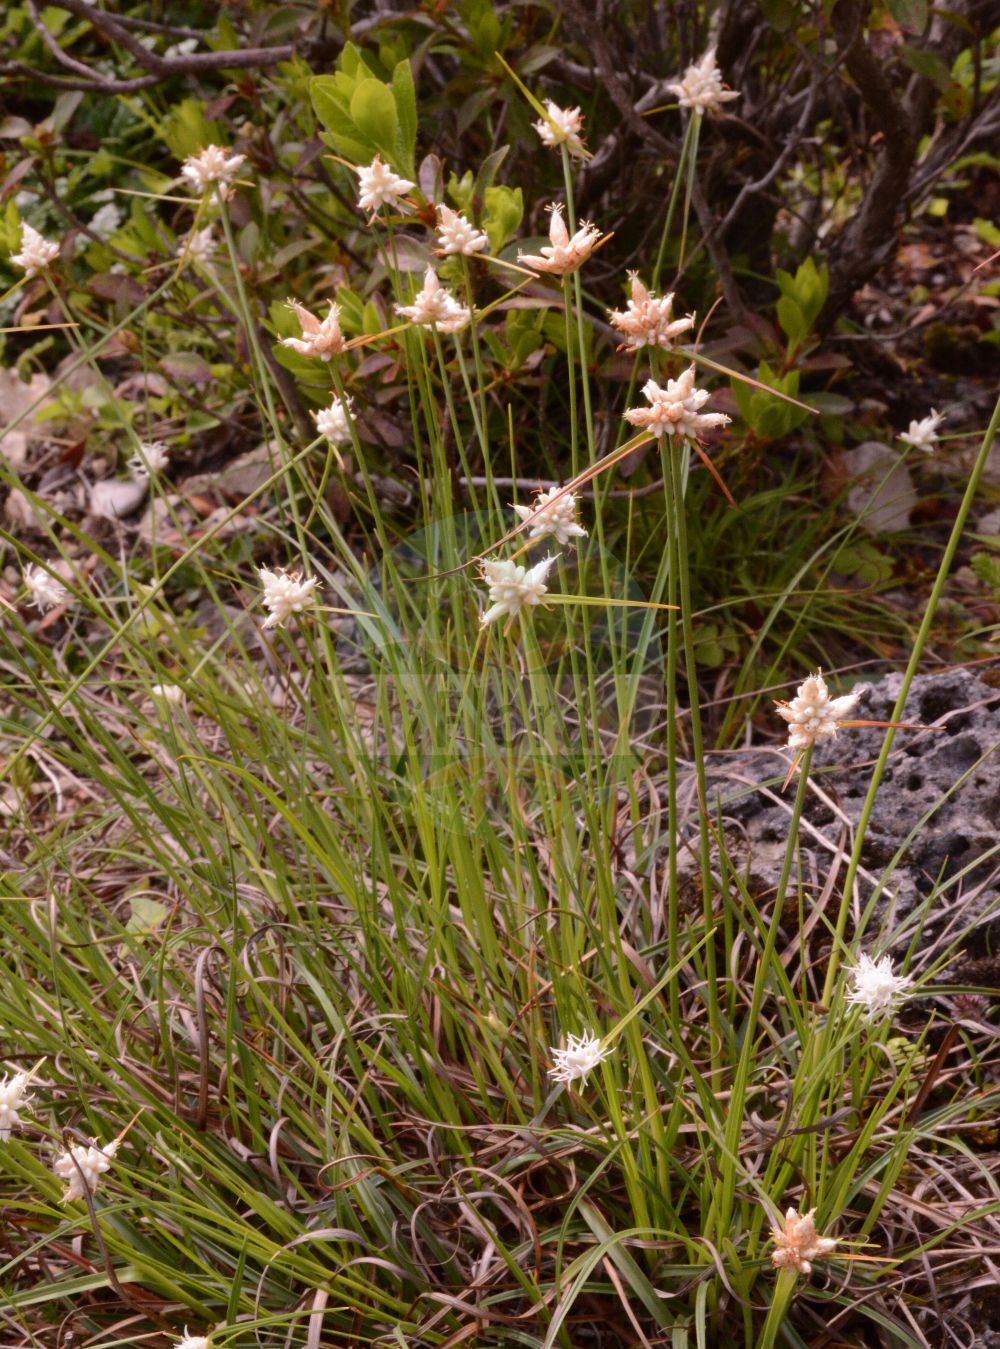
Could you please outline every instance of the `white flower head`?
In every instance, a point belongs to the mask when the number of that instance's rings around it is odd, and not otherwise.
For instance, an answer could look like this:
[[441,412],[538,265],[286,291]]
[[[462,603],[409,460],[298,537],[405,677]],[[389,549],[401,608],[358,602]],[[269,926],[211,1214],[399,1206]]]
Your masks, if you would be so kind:
[[563,217],[563,206],[556,202],[550,208],[550,244],[542,247],[540,254],[532,255],[518,252],[518,261],[535,271],[558,275],[567,275],[577,270],[590,255],[603,236],[595,225],[583,222],[571,237]]
[[395,210],[402,209],[399,201],[399,197],[415,188],[414,183],[398,175],[376,154],[370,165],[356,168],[359,179],[358,205],[360,209],[368,211],[374,215],[384,204]]
[[165,684],[157,683],[150,686],[150,695],[152,699],[168,708],[181,706],[184,701],[184,692],[182,687],[176,684],[170,683]]
[[489,248],[489,237],[482,231],[477,230],[468,219],[442,203],[439,207],[438,241],[442,252],[447,255],[452,254],[470,256]]
[[818,671],[809,677],[798,687],[795,698],[787,702],[776,700],[777,713],[789,724],[788,747],[793,750],[803,750],[813,745],[819,740],[834,737],[840,725],[854,708],[860,695],[857,691],[835,698],[830,697],[822,672]]
[[793,1269],[802,1274],[810,1274],[813,1260],[828,1256],[836,1247],[836,1239],[818,1236],[814,1220],[815,1209],[801,1215],[791,1206],[785,1214],[784,1227],[772,1226],[771,1233],[775,1246],[771,1256],[772,1264],[779,1269]]
[[680,107],[689,109],[696,114],[717,114],[724,103],[739,97],[739,93],[725,88],[715,58],[715,48],[711,47],[704,55],[700,61],[689,66],[681,80],[667,85],[669,91],[677,95]]
[[303,578],[301,572],[288,572],[283,569],[273,571],[261,566],[258,571],[263,587],[263,603],[268,612],[268,616],[263,625],[264,629],[283,626],[288,618],[303,611],[314,599],[312,592],[318,583],[316,578]]
[[350,416],[353,412],[353,403],[349,397],[344,401],[336,396],[330,405],[318,412],[312,414],[318,432],[334,445],[351,441]]
[[675,338],[694,325],[694,315],[672,320],[671,314],[674,295],[669,293],[659,298],[650,293],[634,271],[630,274],[631,294],[625,311],[609,311],[610,323],[620,331],[625,339],[624,346],[633,353],[648,345],[670,349]]
[[652,378],[645,384],[642,391],[650,404],[649,408],[628,409],[623,416],[632,424],[658,436],[669,435],[697,441],[705,430],[728,424],[731,418],[722,413],[701,413],[700,409],[710,397],[709,391],[694,388],[695,367],[693,363],[675,380],[669,380],[663,389]]
[[110,201],[99,207],[90,221],[89,228],[92,233],[103,239],[107,239],[117,231],[123,219],[122,211],[115,202]]
[[185,160],[180,173],[190,190],[201,196],[210,191],[215,184],[219,184],[225,194],[246,158],[244,154],[229,154],[225,148],[214,145],[209,145]]
[[930,454],[938,442],[937,429],[944,420],[947,414],[938,412],[932,408],[929,415],[919,420],[911,420],[908,431],[899,435],[901,441],[915,448]]
[[0,1142],[8,1142],[12,1131],[20,1124],[20,1110],[29,1102],[28,1087],[38,1067],[29,1071],[22,1071],[5,1077],[0,1084]]
[[533,124],[542,142],[546,147],[556,149],[564,143],[571,155],[582,156],[586,154],[581,138],[583,126],[583,115],[579,107],[569,108],[561,108],[550,98],[545,104],[545,118]]
[[199,230],[193,230],[181,241],[179,251],[186,260],[205,266],[214,258],[217,246],[217,242],[211,226],[207,226]]
[[498,618],[506,615],[511,622],[524,606],[533,607],[538,605],[547,592],[546,577],[556,559],[556,555],[550,555],[529,569],[511,560],[488,559],[481,562],[481,579],[487,584],[491,605],[483,614],[480,621],[482,627],[486,627]]
[[23,581],[30,593],[33,604],[42,613],[66,603],[70,598],[70,593],[62,581],[41,567],[30,563],[23,571]]
[[175,1349],[209,1349],[210,1341],[210,1337],[200,1336],[190,1336],[187,1327],[185,1327],[183,1336],[178,1342]]
[[587,532],[576,520],[577,499],[574,493],[566,493],[560,497],[561,490],[558,486],[545,491],[540,489],[530,506],[513,503],[513,510],[524,520],[534,516],[527,532],[528,540],[536,539],[552,535],[559,544],[566,545],[572,537],[586,537]]
[[25,270],[26,278],[30,278],[40,271],[45,269],[58,257],[60,250],[59,244],[47,240],[27,222],[21,221],[21,252],[11,255],[11,262]]
[[340,327],[340,306],[335,302],[331,302],[329,312],[323,320],[319,319],[301,304],[289,299],[288,304],[295,312],[299,320],[302,334],[301,338],[282,338],[280,344],[304,356],[328,361],[335,355],[342,353],[347,346]]
[[83,1198],[86,1192],[95,1193],[102,1174],[108,1171],[120,1143],[120,1139],[114,1139],[102,1149],[97,1146],[94,1139],[90,1146],[75,1145],[57,1157],[52,1168],[55,1175],[67,1183],[67,1188],[63,1196],[64,1203]]
[[128,461],[128,466],[135,479],[147,479],[152,475],[161,473],[168,467],[170,454],[169,448],[164,442],[140,442],[138,450]]
[[433,327],[444,333],[455,333],[467,326],[473,316],[468,308],[461,305],[447,289],[442,286],[433,267],[428,266],[425,272],[423,288],[416,295],[412,305],[396,305],[397,312],[417,325]]
[[854,985],[847,998],[849,1004],[863,1007],[868,1017],[874,1019],[892,1012],[897,1002],[908,994],[913,981],[910,976],[892,974],[892,957],[886,955],[875,961],[865,953],[860,953],[857,965],[850,972]]
[[570,1083],[576,1080],[585,1081],[590,1072],[594,1070],[602,1060],[612,1052],[610,1047],[602,1048],[600,1039],[590,1031],[585,1031],[582,1036],[568,1035],[566,1048],[549,1047],[554,1061],[548,1075],[556,1082]]

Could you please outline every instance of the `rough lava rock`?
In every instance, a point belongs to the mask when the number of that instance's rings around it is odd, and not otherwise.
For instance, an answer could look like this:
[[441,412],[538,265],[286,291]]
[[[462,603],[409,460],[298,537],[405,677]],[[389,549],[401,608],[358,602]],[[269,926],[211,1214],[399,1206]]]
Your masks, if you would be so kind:
[[[955,909],[961,908],[961,928],[1000,921],[1000,682],[995,672],[987,672],[988,683],[969,669],[916,677],[901,720],[941,727],[934,730],[899,729],[868,828],[858,882],[858,900],[863,905],[884,878],[876,919],[888,918],[893,927],[939,886],[924,925],[925,937],[945,926]],[[729,855],[739,863],[752,898],[766,902],[778,882],[795,786],[780,793],[789,757],[769,748],[713,756],[710,762],[710,796],[720,801]],[[887,732],[879,727],[846,728],[814,751],[811,778],[819,791],[810,791],[804,813],[801,847],[804,883],[818,897],[829,884],[837,897],[873,767]],[[895,673],[865,687],[855,711],[857,718],[889,721],[903,678]],[[688,855],[682,868],[686,881],[697,885],[697,861]],[[846,691],[841,681],[830,680],[833,695]],[[900,860],[889,870],[893,858],[901,848]]]

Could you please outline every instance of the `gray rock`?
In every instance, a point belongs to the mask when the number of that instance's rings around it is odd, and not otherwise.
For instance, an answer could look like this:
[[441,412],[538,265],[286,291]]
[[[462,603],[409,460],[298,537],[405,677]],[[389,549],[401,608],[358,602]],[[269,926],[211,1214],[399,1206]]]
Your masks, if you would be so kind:
[[[941,726],[936,730],[897,729],[889,761],[866,833],[858,891],[862,905],[884,879],[876,923],[891,905],[893,926],[939,885],[944,885],[928,916],[928,927],[940,926],[960,894],[963,930],[997,909],[1000,853],[990,853],[1000,842],[1000,700],[1000,691],[966,669],[915,678],[901,720]],[[780,792],[789,759],[772,749],[712,756],[709,764],[710,796],[721,803],[728,852],[738,861],[752,897],[765,901],[778,884],[795,784]],[[818,895],[829,881],[837,896],[874,765],[887,732],[880,727],[843,728],[834,740],[821,743],[814,752],[811,779],[818,790],[809,792],[800,842],[805,883]],[[865,687],[855,716],[873,720],[889,720],[903,678],[894,674]],[[697,861],[684,857],[681,871],[691,885],[697,886]],[[830,680],[833,695],[846,691],[843,684]]]

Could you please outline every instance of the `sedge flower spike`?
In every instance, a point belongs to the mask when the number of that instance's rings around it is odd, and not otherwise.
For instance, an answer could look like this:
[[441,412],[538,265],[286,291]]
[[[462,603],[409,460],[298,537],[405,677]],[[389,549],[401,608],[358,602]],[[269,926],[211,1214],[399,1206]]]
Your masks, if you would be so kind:
[[673,320],[671,314],[674,297],[673,292],[657,298],[645,287],[635,272],[630,273],[631,293],[625,311],[609,310],[609,321],[623,336],[625,349],[635,352],[648,345],[670,349],[675,338],[694,325],[694,314]]
[[802,1274],[810,1274],[813,1260],[831,1255],[836,1246],[836,1239],[821,1237],[817,1234],[814,1218],[815,1209],[801,1215],[791,1206],[786,1213],[783,1227],[771,1226],[771,1235],[776,1247],[771,1254],[772,1265],[780,1269],[792,1269]]
[[571,155],[584,156],[586,152],[581,139],[583,124],[583,115],[579,107],[569,108],[561,108],[550,98],[545,104],[545,118],[533,124],[543,144],[548,148],[557,149],[564,143]]
[[225,195],[246,157],[242,154],[229,154],[225,148],[210,144],[199,151],[197,155],[189,156],[182,165],[181,174],[190,190],[198,195],[206,195],[216,183],[222,188]]
[[374,215],[384,204],[393,209],[400,209],[399,197],[415,188],[414,183],[398,175],[376,154],[371,165],[356,168],[359,179],[358,207]]
[[725,88],[715,58],[715,48],[711,47],[700,61],[689,66],[680,80],[667,85],[668,90],[677,96],[680,107],[689,109],[696,115],[717,114],[725,102],[740,97],[739,93]]
[[538,539],[551,535],[559,545],[566,545],[572,537],[586,537],[587,531],[577,522],[576,515],[577,503],[575,493],[566,493],[559,497],[561,489],[557,486],[545,491],[539,490],[530,506],[512,503],[512,508],[523,521],[533,517],[527,532],[528,540]]
[[0,1142],[8,1142],[12,1131],[20,1124],[20,1112],[30,1099],[27,1089],[36,1070],[24,1071],[6,1076],[0,1084]]
[[489,237],[482,231],[477,230],[473,224],[463,215],[442,204],[439,206],[438,241],[441,251],[446,255],[458,255],[471,256],[489,248]]
[[611,1053],[610,1047],[602,1049],[600,1039],[590,1031],[585,1031],[582,1036],[568,1035],[566,1048],[549,1047],[554,1061],[548,1075],[555,1081],[567,1084],[577,1080],[584,1082],[591,1071],[595,1069],[601,1061]]
[[330,406],[312,414],[318,432],[334,446],[351,441],[350,415],[353,411],[353,403],[349,397],[344,401],[335,396]]
[[860,953],[857,965],[850,972],[854,986],[846,998],[849,1004],[863,1007],[869,1019],[876,1019],[893,1011],[898,1001],[907,995],[912,984],[912,977],[892,973],[892,959],[888,954],[875,961],[868,954]]
[[428,266],[425,272],[423,287],[414,298],[413,305],[396,305],[396,312],[409,319],[416,325],[435,328],[439,331],[450,334],[457,333],[471,321],[471,311],[457,301],[447,288],[443,287],[433,268]]
[[170,453],[169,448],[163,441],[140,442],[137,453],[130,457],[127,464],[134,478],[139,479],[147,479],[154,474],[162,473],[168,465]]
[[563,276],[576,271],[590,255],[603,236],[595,225],[583,222],[571,237],[563,217],[563,206],[557,203],[551,206],[550,228],[549,232],[550,244],[542,247],[541,252],[535,255],[518,252],[518,261],[534,271]]
[[23,581],[31,596],[31,601],[41,614],[65,603],[70,597],[68,589],[59,579],[35,564],[30,564],[23,570]]
[[184,692],[181,686],[171,683],[165,684],[157,683],[150,686],[150,695],[154,702],[161,704],[165,709],[181,707],[184,702]]
[[10,261],[15,265],[24,269],[28,280],[38,272],[44,270],[58,257],[60,250],[59,244],[47,240],[27,222],[21,222],[21,252],[10,255]]
[[899,435],[901,441],[915,448],[927,453],[931,453],[938,441],[937,429],[948,414],[938,412],[932,408],[928,416],[919,420],[911,420],[908,431]]
[[114,1139],[102,1149],[97,1146],[94,1139],[90,1146],[75,1145],[57,1157],[52,1168],[55,1175],[68,1184],[62,1200],[67,1202],[83,1198],[86,1191],[95,1194],[101,1174],[108,1172],[121,1139]]
[[820,670],[808,677],[798,688],[795,697],[787,702],[776,700],[778,715],[789,724],[788,747],[793,750],[805,750],[820,740],[834,737],[839,727],[854,707],[860,695],[854,692],[832,699]]
[[179,253],[188,261],[207,267],[216,253],[217,244],[211,225],[199,230],[192,230],[180,243]]
[[183,1337],[176,1344],[176,1349],[209,1349],[210,1341],[210,1337],[200,1336],[190,1336],[185,1325]]
[[316,578],[303,578],[301,572],[288,572],[283,569],[272,571],[264,566],[257,569],[263,588],[263,605],[269,612],[262,628],[282,627],[289,617],[302,612],[314,599],[312,592],[318,583]]
[[488,559],[481,563],[481,578],[488,588],[491,605],[482,615],[480,623],[484,628],[500,617],[507,616],[510,624],[524,606],[533,607],[538,605],[547,592],[546,580],[549,571],[556,559],[556,555],[550,555],[529,569],[510,560]]
[[345,350],[346,343],[340,328],[340,306],[332,301],[327,315],[322,321],[297,301],[290,300],[286,303],[293,309],[299,320],[302,336],[298,338],[290,337],[281,339],[280,344],[304,356],[328,361]]
[[668,380],[665,387],[661,387],[652,379],[648,380],[642,391],[651,407],[626,410],[624,417],[632,424],[657,436],[668,435],[697,441],[705,430],[728,424],[731,418],[722,413],[703,413],[699,411],[711,395],[708,391],[694,388],[695,367],[694,363],[675,380]]

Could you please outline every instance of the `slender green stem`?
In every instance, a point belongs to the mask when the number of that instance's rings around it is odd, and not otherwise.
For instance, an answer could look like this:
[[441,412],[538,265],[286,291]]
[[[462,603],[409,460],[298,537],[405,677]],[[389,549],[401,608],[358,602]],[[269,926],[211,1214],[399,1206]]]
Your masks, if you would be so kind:
[[[697,156],[697,147],[701,117],[693,115],[688,118],[673,181],[656,258],[652,273],[651,288],[655,292],[658,288],[668,240],[685,168],[690,158]],[[685,207],[685,222],[687,218],[687,201]],[[690,177],[687,184],[690,192]]]

